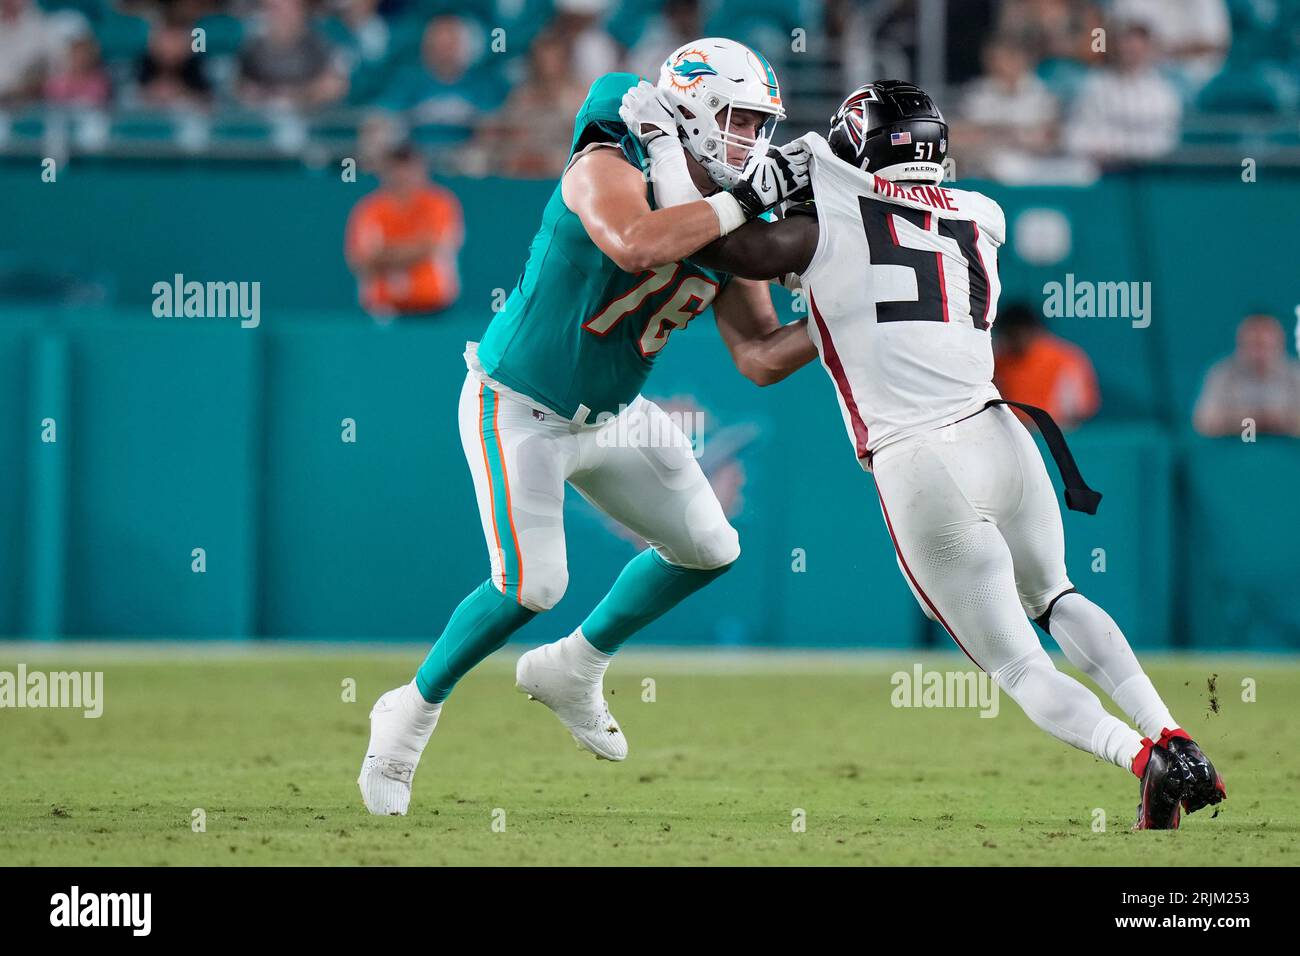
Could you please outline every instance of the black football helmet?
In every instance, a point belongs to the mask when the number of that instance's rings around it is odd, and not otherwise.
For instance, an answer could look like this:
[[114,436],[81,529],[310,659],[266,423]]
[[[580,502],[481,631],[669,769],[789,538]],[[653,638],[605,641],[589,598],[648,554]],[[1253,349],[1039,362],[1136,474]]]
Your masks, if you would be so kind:
[[845,99],[831,120],[828,142],[835,155],[844,161],[888,180],[939,183],[944,179],[943,163],[947,155],[948,126],[930,96],[913,84],[896,80],[884,80],[863,85]]

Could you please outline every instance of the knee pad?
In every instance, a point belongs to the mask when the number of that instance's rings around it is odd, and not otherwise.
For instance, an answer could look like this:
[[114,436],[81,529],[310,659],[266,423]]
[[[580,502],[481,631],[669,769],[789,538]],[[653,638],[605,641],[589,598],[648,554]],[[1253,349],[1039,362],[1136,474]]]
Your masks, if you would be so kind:
[[660,557],[670,564],[694,570],[725,570],[740,557],[739,534],[728,522],[724,521],[708,531],[692,535],[688,553],[683,553],[664,547],[656,548]]
[[696,542],[696,563],[699,568],[705,570],[727,570],[740,556],[739,534],[729,523],[724,522],[721,527]]
[[515,598],[519,604],[533,611],[547,611],[560,601],[566,591],[569,577],[566,565],[543,565],[541,566],[526,566],[521,587],[506,590],[507,596]]

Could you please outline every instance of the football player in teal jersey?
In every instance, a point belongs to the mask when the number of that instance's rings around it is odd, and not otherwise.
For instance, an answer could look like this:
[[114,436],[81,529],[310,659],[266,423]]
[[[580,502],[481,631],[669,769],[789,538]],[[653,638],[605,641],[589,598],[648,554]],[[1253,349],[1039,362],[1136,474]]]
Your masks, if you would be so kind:
[[466,345],[468,372],[459,403],[460,436],[473,479],[491,564],[491,576],[461,602],[411,683],[383,694],[371,711],[371,736],[358,781],[366,807],[374,814],[406,814],[416,764],[455,683],[528,621],[560,600],[568,579],[562,510],[566,484],[649,543],[622,571],[605,597],[570,635],[522,655],[516,667],[517,687],[553,710],[581,746],[603,759],[624,760],[628,745],[603,696],[603,676],[612,656],[632,634],[726,571],[741,554],[737,538],[679,426],[639,392],[668,337],[710,307],[737,368],[760,386],[778,381],[816,357],[803,322],[781,325],[765,283],[736,278],[694,263],[691,254],[788,198],[807,183],[807,155],[803,146],[778,150],[770,145],[772,129],[784,113],[775,74],[760,54],[732,40],[708,38],[681,47],[665,61],[656,86],[628,74],[608,74],[595,82],[576,119],[569,162],[543,214],[522,277],[480,342]]

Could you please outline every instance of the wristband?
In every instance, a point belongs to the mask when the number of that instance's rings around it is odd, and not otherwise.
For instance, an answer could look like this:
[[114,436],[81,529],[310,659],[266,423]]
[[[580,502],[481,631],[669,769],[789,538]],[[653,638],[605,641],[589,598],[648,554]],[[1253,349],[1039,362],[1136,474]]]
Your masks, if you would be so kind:
[[720,192],[704,198],[713,208],[718,217],[721,236],[725,236],[745,223],[748,218],[738,200],[728,192]]

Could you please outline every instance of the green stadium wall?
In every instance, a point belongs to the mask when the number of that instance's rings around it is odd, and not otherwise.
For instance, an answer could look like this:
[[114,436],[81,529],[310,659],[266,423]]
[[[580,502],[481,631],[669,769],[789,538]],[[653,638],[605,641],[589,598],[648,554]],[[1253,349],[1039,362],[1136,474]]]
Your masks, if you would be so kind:
[[[377,327],[359,313],[340,247],[344,219],[367,184],[343,184],[335,172],[272,164],[249,166],[78,161],[44,184],[35,164],[0,164],[6,224],[0,266],[97,276],[111,291],[112,305],[0,305],[0,536],[0,634],[17,637],[433,639],[457,601],[487,575],[487,560],[454,418],[465,342],[482,334],[497,290],[512,287],[550,185],[516,181],[449,180],[467,209],[461,305],[439,319]],[[1006,293],[1038,302],[1048,280],[1151,281],[1155,314],[1148,329],[1122,319],[1064,319],[1055,328],[1090,351],[1102,382],[1103,414],[1071,437],[1078,459],[1105,499],[1097,517],[1066,513],[1067,560],[1075,585],[1108,608],[1139,648],[1300,649],[1300,607],[1288,597],[1300,560],[1300,444],[1278,439],[1205,441],[1190,434],[1186,420],[1205,367],[1231,347],[1233,325],[1246,309],[1269,308],[1290,321],[1296,275],[1257,267],[1263,250],[1287,248],[1300,212],[1300,178],[1261,170],[1259,183],[1243,184],[1232,170],[1152,170],[1085,188],[993,188],[1014,233],[1023,213],[1049,209],[1069,225],[1069,252],[1056,263],[1031,263],[1009,242],[1000,261]],[[646,394],[706,413],[702,459],[732,512],[745,552],[733,573],[650,628],[645,640],[672,644],[904,647],[946,644],[922,615],[898,572],[869,476],[856,467],[828,379],[815,367],[774,388],[757,390],[735,372],[707,318],[699,320],[663,353]],[[573,494],[567,519],[571,582],[563,602],[521,636],[540,641],[569,631],[638,549]],[[262,325],[242,330],[235,319],[154,319],[151,287],[176,273],[198,280],[262,282]],[[342,419],[356,420],[357,442],[341,441]],[[191,571],[192,548],[205,549],[206,572]],[[57,442],[42,442],[43,419],[57,421]]]

